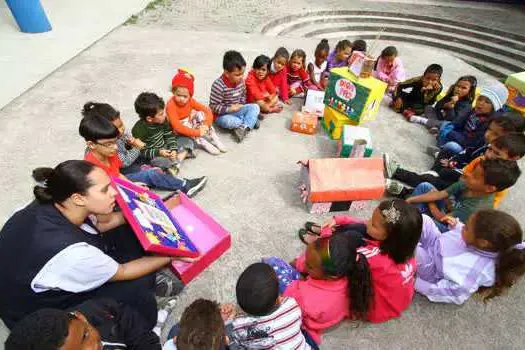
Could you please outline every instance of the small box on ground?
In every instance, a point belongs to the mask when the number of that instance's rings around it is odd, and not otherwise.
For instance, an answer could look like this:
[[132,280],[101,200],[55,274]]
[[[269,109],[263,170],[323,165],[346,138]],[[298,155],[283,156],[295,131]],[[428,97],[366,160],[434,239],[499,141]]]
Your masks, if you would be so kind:
[[290,128],[291,130],[299,133],[310,134],[314,134],[317,130],[318,118],[316,114],[300,112],[294,112],[292,118]]
[[369,157],[373,154],[372,142],[369,129],[364,127],[348,125],[344,125],[342,135],[338,143],[338,155],[343,158],[347,158],[351,156],[355,142],[360,140],[364,140],[364,148],[365,146],[363,157]]

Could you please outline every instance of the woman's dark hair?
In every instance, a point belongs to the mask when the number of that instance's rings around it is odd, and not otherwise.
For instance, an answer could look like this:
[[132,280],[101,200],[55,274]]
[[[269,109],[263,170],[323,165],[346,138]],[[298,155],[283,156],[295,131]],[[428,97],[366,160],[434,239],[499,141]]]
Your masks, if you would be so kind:
[[493,145],[500,149],[505,150],[508,154],[509,157],[517,157],[522,158],[525,154],[525,135],[522,133],[509,133],[498,138],[491,143]]
[[[329,238],[329,245],[330,257],[335,267],[335,272],[324,271],[329,275],[336,277],[348,277],[348,289],[350,300],[350,313],[356,319],[365,319],[369,309],[373,295],[372,280],[368,261],[363,254],[357,252],[357,248],[363,245],[362,236],[358,233],[354,231],[344,231],[340,232],[335,232],[333,236]],[[316,243],[316,249],[319,249],[321,243],[319,239]]]
[[84,106],[81,112],[84,117],[91,116],[101,116],[112,122],[120,117],[120,112],[118,111],[109,104],[106,103],[88,102]]
[[491,120],[499,125],[505,132],[510,133],[523,133],[525,130],[525,118],[515,112],[506,112],[501,115],[497,115]]
[[[388,255],[395,263],[400,264],[405,262],[414,255],[414,252],[421,235],[423,222],[422,216],[420,212],[416,207],[411,205],[400,199],[394,199],[381,202],[378,207],[381,213],[386,230],[388,234],[385,240],[381,241],[380,250],[381,252]],[[400,213],[399,218],[393,222],[388,222],[383,214],[383,210],[394,210]]]
[[302,61],[303,68],[306,68],[306,53],[301,49],[297,49],[293,51],[291,55],[290,60],[296,57],[299,57]]
[[93,116],[87,116],[82,119],[79,126],[79,134],[87,141],[96,142],[100,140],[117,138],[120,134],[119,130],[114,126],[114,124],[104,117],[99,115],[95,115]]
[[177,337],[176,342],[177,348],[182,349],[202,350],[219,349],[223,343],[225,331],[224,328],[224,322],[221,317],[220,306],[217,302],[204,299],[197,299],[188,306],[184,311],[180,320],[180,331]]
[[320,52],[326,51],[329,52],[330,48],[329,49],[329,44],[327,39],[322,39],[318,44],[316,47],[315,52],[316,55]]
[[455,86],[461,81],[466,81],[470,83],[470,89],[467,96],[468,101],[473,102],[475,98],[476,89],[477,85],[477,78],[471,75],[467,75],[465,76],[461,76],[456,82],[456,83],[450,86],[445,97],[442,99],[450,99],[453,95]]
[[345,39],[340,41],[336,44],[336,49],[335,47],[336,52],[342,51],[348,48],[352,48],[353,47],[351,42],[348,40]]
[[66,311],[55,309],[41,309],[25,317],[14,326],[5,343],[5,350],[31,350],[35,349],[44,350],[57,350],[63,346],[68,335],[69,329],[69,323],[73,317]]
[[271,313],[276,305],[279,292],[279,283],[275,272],[271,266],[264,263],[254,263],[245,269],[238,278],[236,286],[236,295],[238,305],[247,313],[254,316],[262,316]]
[[353,41],[352,47],[353,51],[366,52],[367,48],[367,45],[365,41],[361,39],[360,39]]
[[287,62],[290,58],[290,55],[288,51],[285,47],[281,47],[277,49],[272,59],[273,60],[275,60],[277,58],[282,57],[286,59]]
[[387,57],[393,56],[396,57],[398,56],[398,52],[396,47],[394,46],[388,46],[382,50],[380,57],[384,58]]
[[264,55],[259,55],[254,60],[252,68],[255,69],[260,69],[264,67],[265,65],[269,70],[271,60],[268,56]]
[[53,169],[44,167],[33,169],[32,176],[38,184],[34,187],[33,192],[37,201],[43,204],[51,203],[55,203],[59,204],[65,201],[75,193],[85,194],[92,184],[88,177],[95,167],[94,165],[86,161],[80,160],[69,160],[61,163]]
[[486,301],[500,295],[507,289],[511,287],[525,272],[525,250],[514,247],[523,241],[523,233],[520,225],[515,218],[508,214],[498,210],[490,209],[477,211],[474,215],[473,225],[472,229],[476,238],[488,241],[492,247],[491,251],[497,252],[498,256],[496,264],[495,278],[495,282],[493,286],[485,289],[486,293],[483,298]]

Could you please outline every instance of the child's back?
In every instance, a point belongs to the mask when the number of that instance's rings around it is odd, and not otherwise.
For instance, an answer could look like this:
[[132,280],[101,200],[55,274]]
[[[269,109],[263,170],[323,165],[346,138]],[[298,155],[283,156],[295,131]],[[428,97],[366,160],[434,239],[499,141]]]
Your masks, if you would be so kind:
[[229,332],[230,344],[230,349],[307,349],[311,348],[301,330],[302,321],[301,314],[301,309],[296,301],[292,298],[279,296],[279,284],[276,273],[272,267],[264,263],[254,263],[243,272],[237,281],[236,290],[237,301],[240,307],[247,315],[233,320],[232,326]]
[[262,316],[244,316],[234,319],[231,326],[230,340],[235,344],[244,346],[247,349],[263,348],[282,349],[307,349],[311,348],[306,344],[304,337],[301,334],[301,309],[293,298],[287,297],[282,299],[281,304],[273,311],[270,314]]

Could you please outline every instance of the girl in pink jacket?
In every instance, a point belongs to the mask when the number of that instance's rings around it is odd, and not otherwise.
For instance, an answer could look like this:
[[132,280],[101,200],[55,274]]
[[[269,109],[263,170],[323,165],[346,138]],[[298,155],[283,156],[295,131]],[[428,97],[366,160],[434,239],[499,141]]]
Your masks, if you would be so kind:
[[[411,303],[414,292],[414,282],[415,266],[414,251],[421,234],[422,224],[422,216],[416,208],[399,199],[383,201],[375,210],[371,219],[366,224],[349,216],[336,216],[322,227],[311,223],[307,225],[310,232],[305,239],[310,241],[305,253],[296,259],[292,265],[306,277],[291,282],[284,291],[285,296],[293,297],[301,308],[303,319],[303,328],[319,345],[322,332],[348,318],[354,320],[359,319],[374,322],[383,322],[400,315]],[[282,268],[273,266],[278,275]]]
[[388,84],[387,92],[392,93],[396,88],[398,83],[402,81],[406,80],[406,74],[401,60],[398,56],[397,48],[393,46],[387,46],[382,52],[379,58],[376,63],[374,75],[376,78],[385,82]]

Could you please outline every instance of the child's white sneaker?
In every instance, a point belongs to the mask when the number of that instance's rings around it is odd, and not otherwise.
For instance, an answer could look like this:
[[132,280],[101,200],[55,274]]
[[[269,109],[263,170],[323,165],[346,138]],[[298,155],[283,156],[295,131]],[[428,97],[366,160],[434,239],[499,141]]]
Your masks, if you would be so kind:
[[210,141],[219,151],[224,153],[227,152],[227,149],[225,145],[223,144],[218,135],[213,127],[211,127],[209,132],[208,134],[210,138]]

